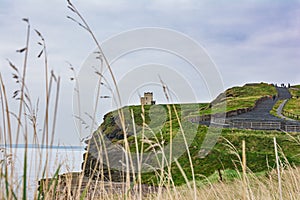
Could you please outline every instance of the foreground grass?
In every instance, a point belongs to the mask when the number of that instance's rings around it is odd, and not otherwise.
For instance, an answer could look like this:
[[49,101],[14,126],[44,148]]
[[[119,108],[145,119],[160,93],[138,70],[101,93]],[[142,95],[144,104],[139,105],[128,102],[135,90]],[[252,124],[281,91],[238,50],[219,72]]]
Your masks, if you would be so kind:
[[[200,158],[198,154],[205,135],[204,136],[205,131],[202,128],[195,138],[189,150],[192,158],[193,158],[194,170],[196,176],[196,180],[200,181],[204,179],[204,177],[209,177],[221,171],[221,173],[231,170],[242,170],[237,157],[237,154],[241,156],[242,152],[241,141],[245,140],[247,145],[246,149],[247,153],[247,165],[250,170],[255,173],[265,172],[275,167],[275,157],[273,145],[273,138],[276,137],[279,145],[282,147],[286,161],[294,165],[300,165],[300,156],[299,158],[300,149],[298,143],[294,141],[291,137],[280,132],[262,131],[247,131],[224,129],[220,138],[219,138],[217,143],[210,153],[204,158]],[[188,179],[191,181],[192,177],[190,166],[186,152],[178,160]],[[180,170],[175,163],[172,166],[172,178],[176,186],[179,185],[185,184],[185,180],[182,176]],[[155,182],[156,177],[149,175],[142,178],[147,183],[151,183]],[[294,134],[293,137],[299,137],[299,134]],[[228,145],[229,141],[232,146]],[[235,149],[232,148],[233,145]]]
[[[178,186],[177,187],[167,186],[159,188],[156,192],[149,194],[143,194],[141,199],[163,199],[168,200],[179,199],[188,200],[193,199],[195,193],[197,199],[215,200],[224,199],[222,200],[241,199],[298,199],[300,192],[300,187],[298,181],[300,177],[300,168],[288,166],[280,166],[280,178],[278,178],[278,172],[271,170],[260,177],[248,170],[244,175],[236,171],[228,171],[228,174],[234,174],[235,178],[233,179],[227,178],[229,179],[224,178],[223,181],[211,181],[211,177],[207,178],[205,183],[199,183],[195,191],[186,185]],[[141,198],[138,194],[129,195],[124,193],[120,194],[110,194],[104,193],[100,195],[96,195],[98,192],[93,189],[88,189],[87,192],[86,197],[81,199],[96,199],[94,200],[106,199],[110,200],[117,199],[127,199],[131,200]],[[55,196],[53,194],[48,196],[47,199],[75,199],[70,193],[71,189],[66,189],[67,192],[63,194]],[[98,190],[101,190],[101,184],[100,182]],[[70,188],[70,183],[66,185]]]
[[[257,177],[252,173],[247,173],[246,180],[246,184],[241,177],[230,182],[226,181],[211,184],[211,183],[197,189],[197,195],[198,199],[205,199],[209,200],[222,199],[263,199],[267,200],[276,199],[298,199],[300,194],[300,188],[298,182],[300,175],[300,169],[298,168],[287,167],[287,169],[281,171],[281,175],[280,182],[282,185],[282,192],[280,195],[279,185],[279,181],[277,175],[275,171],[271,171],[264,176]],[[192,197],[191,191],[186,187],[178,187],[175,192],[171,193],[171,195],[166,194],[162,195],[163,199],[191,199]]]

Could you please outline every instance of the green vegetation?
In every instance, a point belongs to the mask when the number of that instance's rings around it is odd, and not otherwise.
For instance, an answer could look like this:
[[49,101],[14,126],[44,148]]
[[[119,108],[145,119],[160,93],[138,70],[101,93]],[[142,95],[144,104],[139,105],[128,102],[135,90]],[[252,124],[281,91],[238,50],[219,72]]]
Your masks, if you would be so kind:
[[[181,120],[191,116],[196,116],[208,114],[212,112],[211,103],[200,103],[196,104],[188,104],[166,105],[145,105],[143,109],[141,106],[130,106],[122,108],[122,111],[124,115],[124,125],[125,123],[129,136],[133,131],[131,113],[132,110],[136,127],[138,133],[141,129],[143,123],[148,125],[153,130],[157,133],[157,130],[162,130],[163,134],[169,134],[170,118],[172,122],[173,131],[178,131],[179,125],[176,117],[175,110]],[[254,84],[247,84],[241,87],[235,87],[225,90],[226,98],[221,98],[225,95],[219,95],[213,102],[217,107],[225,101],[227,102],[226,111],[230,111],[245,108],[250,108],[254,106],[256,101],[262,97],[276,95],[276,89],[271,85],[264,83],[258,83]],[[122,139],[121,122],[118,111],[114,111],[107,114],[106,115],[103,122],[100,127],[103,133],[113,139]],[[214,112],[219,111],[216,108]]]
[[[300,85],[295,85],[297,86],[292,86],[289,90],[292,96],[292,97],[285,105],[283,109],[285,115],[290,118],[298,119],[299,120],[300,112]],[[298,118],[297,117],[298,114]]]
[[266,83],[262,83],[258,84],[247,84],[242,87],[234,87],[227,90],[226,91],[226,96],[227,110],[234,110],[242,108],[247,108],[252,107],[254,106],[256,101],[262,97],[276,95],[277,93],[276,89],[273,86]]
[[283,114],[288,117],[293,119],[300,120],[300,97],[299,99],[293,98],[291,99],[289,99],[287,103],[285,105],[283,109]]
[[[228,89],[222,94],[217,97],[213,102],[216,107],[219,103],[223,103],[226,102],[226,111],[231,111],[239,109],[250,108],[254,106],[256,101],[261,98],[267,96],[272,96],[277,94],[275,87],[266,83],[255,83],[251,84],[247,84],[241,87],[233,87],[229,89]],[[191,112],[190,115],[193,116],[210,114],[212,113],[211,108],[211,104],[206,105],[206,107],[204,103],[202,106],[199,106],[199,110],[195,112]],[[213,113],[219,112],[218,111],[218,109],[215,109]]]
[[[209,154],[204,158],[199,158],[198,154],[205,136],[206,128],[201,126],[192,144],[189,149],[193,160],[193,165],[196,176],[196,180],[203,181],[204,177],[210,177],[215,176],[219,169],[223,173],[237,169],[241,172],[241,163],[236,153],[241,156],[242,152],[242,140],[246,140],[247,164],[248,168],[254,173],[265,172],[269,171],[271,168],[275,168],[275,156],[274,151],[273,138],[276,137],[278,143],[283,150],[284,148],[284,154],[286,158],[286,162],[297,165],[300,165],[300,156],[297,156],[300,152],[299,144],[290,137],[280,132],[272,131],[233,130],[229,129],[224,129],[220,138],[219,138],[217,143]],[[186,153],[177,159],[190,181],[192,178],[191,170],[187,155]],[[172,167],[173,180],[177,186],[186,183],[177,165],[173,162]],[[149,174],[143,177],[144,181],[148,183],[155,182],[156,177],[152,174]],[[294,137],[300,136],[300,134],[295,134]],[[232,146],[236,148],[237,152],[232,148]],[[229,145],[228,140],[233,145]],[[237,177],[236,174],[231,177]],[[284,161],[283,156],[282,159]]]
[[[292,156],[300,152],[296,146],[291,145],[291,142],[287,136],[275,131],[271,132],[244,130],[242,131],[238,130],[224,129],[216,145],[206,158],[199,158],[198,154],[200,150],[207,131],[207,127],[203,126],[198,128],[196,136],[192,142],[189,149],[191,158],[193,162],[197,180],[202,180],[203,176],[208,177],[213,175],[219,170],[235,170],[239,165],[237,156],[228,145],[228,141],[237,148],[239,154],[241,150],[241,141],[245,140],[247,144],[248,160],[248,167],[254,172],[268,171],[268,166],[274,167],[274,154],[272,142],[274,137],[278,137],[278,142],[287,152],[287,159],[293,163],[300,164],[300,159]],[[211,104],[202,103],[202,104],[167,105],[139,106],[131,106],[123,108],[122,110],[125,117],[124,122],[128,135],[133,135],[134,129],[132,125],[131,111],[133,113],[137,135],[139,150],[142,146],[146,149],[151,152],[151,144],[143,143],[141,137],[143,130],[148,140],[162,143],[163,140],[166,146],[171,140],[170,135],[175,136],[180,133],[180,126],[176,116],[177,113],[182,124],[186,116],[193,116],[197,113],[204,114],[211,114]],[[222,99],[222,94],[213,102],[216,104],[226,101],[228,111],[244,108],[254,107],[256,101],[262,97],[276,94],[276,89],[272,86],[265,83],[247,84],[242,87],[234,87],[225,91],[226,98]],[[115,111],[105,115],[104,121],[100,127],[105,135],[113,141],[118,141],[119,144],[123,143],[123,133],[121,127],[119,113]],[[189,180],[192,180],[192,174],[188,154],[186,153],[177,159],[179,163]],[[177,164],[173,163],[171,167],[173,180],[176,185],[180,185],[186,183]],[[156,174],[151,173],[149,174],[143,174],[143,183],[158,183]],[[127,139],[130,145],[131,151],[136,152],[135,138],[132,136]],[[184,134],[189,135],[188,130]],[[267,159],[270,163],[265,163]]]
[[294,99],[290,99],[286,104],[284,107],[284,111],[286,111],[292,113],[296,115],[300,115],[300,98],[298,99],[292,98]]
[[271,114],[275,116],[279,117],[277,114],[277,110],[280,105],[283,101],[284,100],[278,100],[275,104],[270,112],[270,114]]
[[294,85],[296,86],[291,86],[293,87],[289,88],[290,94],[291,92],[292,97],[294,97],[294,98],[298,96],[299,98],[300,96],[300,85]]
[[[299,144],[293,140],[290,136],[277,131],[259,131],[249,130],[223,129],[221,135],[218,139],[217,143],[205,158],[199,158],[199,152],[207,132],[207,127],[201,125],[189,148],[189,152],[192,159],[195,176],[196,181],[200,183],[205,180],[204,177],[210,177],[213,181],[220,170],[226,179],[228,179],[226,173],[235,170],[241,171],[241,165],[238,156],[241,156],[242,145],[242,140],[245,140],[247,145],[247,166],[252,172],[263,174],[271,169],[275,167],[275,156],[274,151],[273,138],[276,137],[278,143],[284,151],[286,157],[286,161],[292,164],[300,165],[300,157],[295,155],[300,154]],[[144,134],[147,135],[148,139],[160,143],[164,140],[164,145],[169,144],[171,130],[173,137],[180,132],[180,127],[176,115],[176,111],[181,121],[184,117],[192,115],[194,109],[205,110],[209,110],[209,104],[188,104],[184,105],[164,105],[144,106],[143,110],[141,106],[130,106],[123,109],[127,134],[132,135],[133,129],[132,125],[131,110],[134,116],[135,126],[137,131],[138,146],[140,150],[143,143],[145,152],[153,150],[150,145],[142,142],[141,134],[144,123],[150,126],[144,129]],[[243,108],[254,105],[255,101],[264,96],[274,95],[276,91],[274,87],[264,83],[259,84],[248,84],[242,87],[235,87],[227,90],[226,93],[230,108],[226,110]],[[103,133],[107,135],[114,141],[118,141],[119,145],[123,143],[122,132],[118,120],[118,113],[115,111],[106,115],[101,126]],[[182,169],[189,180],[192,180],[192,172],[187,151],[178,160],[180,167],[174,162],[170,167],[173,181],[175,185],[181,185],[186,183],[181,171]],[[150,173],[142,175],[142,183],[158,184],[159,177],[154,173]],[[132,152],[136,152],[135,137],[131,136],[128,140]],[[294,134],[293,137],[298,137],[300,134]],[[276,109],[279,105],[280,101],[275,106]],[[189,135],[188,130],[184,134]],[[234,178],[237,174],[230,176]],[[153,112],[157,115],[152,116]],[[253,95],[248,98],[247,95]],[[164,149],[164,146],[159,147]],[[246,103],[243,103],[245,99]]]

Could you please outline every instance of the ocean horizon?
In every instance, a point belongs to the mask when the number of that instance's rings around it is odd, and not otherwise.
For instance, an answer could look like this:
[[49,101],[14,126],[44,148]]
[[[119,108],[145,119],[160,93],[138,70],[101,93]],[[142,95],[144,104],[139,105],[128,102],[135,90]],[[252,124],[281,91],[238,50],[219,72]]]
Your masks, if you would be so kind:
[[[30,144],[27,145],[27,161],[26,172],[24,172],[24,155],[26,148],[26,144],[17,144],[7,145],[0,144],[0,159],[4,159],[6,155],[12,156],[9,159],[8,169],[10,172],[11,166],[14,171],[14,181],[19,182],[23,179],[24,173],[26,173],[27,183],[28,199],[34,199],[34,193],[36,192],[38,181],[42,178],[49,178],[53,177],[57,169],[60,169],[59,174],[71,172],[81,172],[81,165],[83,161],[84,146],[63,146],[55,145],[51,146]],[[47,172],[43,176],[43,171],[45,168]]]
[[84,145],[84,144],[80,146],[78,145],[52,145],[36,144],[0,144],[0,148],[28,148],[35,149],[33,148],[48,149],[79,149],[84,149],[86,145]]

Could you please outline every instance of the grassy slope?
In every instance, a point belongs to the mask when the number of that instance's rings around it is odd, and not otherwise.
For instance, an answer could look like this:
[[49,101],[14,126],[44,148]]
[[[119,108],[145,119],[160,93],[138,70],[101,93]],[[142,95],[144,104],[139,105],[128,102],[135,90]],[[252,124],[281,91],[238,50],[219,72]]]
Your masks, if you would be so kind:
[[[254,106],[256,101],[262,97],[276,94],[276,89],[272,86],[263,82],[258,84],[247,84],[241,87],[234,87],[229,89],[225,91],[226,96],[226,111],[236,110],[243,108],[249,108]],[[173,107],[170,105],[159,105],[151,106],[145,105],[144,110],[145,122],[152,128],[161,127],[164,133],[168,134],[169,121],[168,110]],[[196,116],[208,114],[212,112],[210,103],[199,103],[197,104],[188,104],[174,105],[181,119],[188,116]],[[119,139],[122,139],[122,132],[119,127],[121,127],[119,123],[114,123],[114,118],[118,117],[118,111],[114,111],[109,113],[104,117],[104,121],[101,125],[104,134],[108,134],[115,133],[111,136],[117,135]],[[141,127],[143,123],[143,120],[141,116],[142,112],[141,106],[131,106],[123,108],[126,121],[127,129],[129,133],[133,132],[131,116],[131,110],[133,110],[136,125],[139,132],[139,127]],[[173,121],[175,129],[178,125],[175,114],[173,111],[171,117]],[[220,99],[221,94],[215,101],[220,103],[224,102],[225,99]],[[151,117],[151,113],[155,113],[155,117]],[[165,122],[162,126],[161,122]]]
[[[226,90],[225,92],[226,98],[226,111],[230,111],[245,108],[249,108],[254,106],[256,101],[262,97],[267,96],[269,96],[277,94],[277,93],[276,89],[272,86],[266,83],[262,83],[256,84],[257,83],[253,84],[247,84],[241,87],[234,87]],[[210,114],[211,110],[209,105],[206,106],[208,107],[202,107],[197,111],[191,112],[190,115],[199,115]],[[217,96],[216,102],[223,102],[225,99],[221,99],[221,94],[218,98]]]
[[[209,177],[217,173],[218,169],[229,171],[238,169],[239,171],[241,165],[239,161],[238,156],[234,153],[238,153],[241,157],[242,144],[242,140],[246,140],[247,164],[248,168],[254,173],[263,172],[275,167],[275,158],[273,141],[273,137],[276,137],[278,143],[283,150],[284,148],[284,154],[289,162],[299,166],[300,162],[300,157],[297,156],[300,152],[299,144],[293,140],[288,136],[276,131],[262,131],[240,130],[236,130],[224,129],[221,136],[212,151],[204,158],[199,158],[198,153],[205,135],[206,127],[201,127],[198,132],[189,150],[193,159],[194,169],[196,176],[196,180],[202,180],[204,176]],[[191,180],[191,170],[187,155],[186,153],[179,158],[179,162],[184,170],[188,178]],[[173,162],[172,170],[173,178],[176,185],[184,184],[185,182],[178,167]],[[144,177],[145,182],[153,182],[155,178],[149,175]],[[228,146],[227,140],[231,142],[238,152],[236,152]],[[295,136],[300,136],[300,134],[296,134]]]
[[234,87],[226,91],[227,109],[228,110],[235,110],[240,108],[244,108],[253,107],[256,101],[260,98],[264,96],[267,96],[274,95],[277,93],[275,88],[272,86],[265,83],[262,83],[258,84],[247,84],[241,87]]
[[[293,114],[298,115],[300,115],[300,85],[296,85],[298,86],[294,86],[289,89],[289,90],[291,93],[293,98],[289,100],[286,104],[284,108],[284,111],[286,111]],[[296,97],[298,96],[299,98]]]
[[[254,172],[260,172],[268,170],[268,166],[275,167],[274,162],[273,137],[276,137],[280,146],[285,150],[285,154],[291,163],[300,164],[300,159],[296,155],[300,153],[299,147],[295,142],[293,143],[289,137],[279,132],[273,131],[262,131],[240,130],[223,129],[222,134],[216,145],[208,156],[202,159],[197,156],[206,133],[207,127],[198,127],[197,135],[194,139],[190,149],[196,175],[196,178],[200,180],[203,175],[208,177],[216,173],[217,169],[226,170],[235,170],[239,165],[237,157],[228,146],[227,140],[231,142],[236,148],[240,155],[242,139],[246,140],[247,148],[247,163],[249,168]],[[146,124],[151,124],[156,136],[160,140],[165,140],[165,143],[168,143],[170,139],[170,117],[172,121],[172,134],[175,135],[179,132],[179,125],[176,119],[176,115],[171,105],[158,105],[154,106],[145,106],[144,113]],[[227,110],[232,110],[240,108],[250,107],[254,105],[255,101],[263,96],[272,95],[276,92],[275,88],[266,84],[253,84],[240,87],[231,88],[226,91],[228,106]],[[115,111],[107,114],[101,127],[105,135],[113,133],[114,140],[122,139],[122,132],[113,117],[117,115]],[[127,121],[125,122],[128,134],[133,131],[132,124],[130,117],[130,109],[134,114],[137,132],[140,132],[143,122],[141,115],[142,111],[141,106],[131,106],[125,108],[124,111]],[[189,104],[187,105],[175,105],[176,109],[180,115],[192,115],[196,105],[198,111],[209,110],[209,104]],[[185,182],[179,169],[174,162],[171,169],[176,186],[185,183]],[[178,160],[189,179],[191,179],[191,172],[187,154],[185,153]],[[143,181],[149,183],[156,182],[154,174],[143,174]],[[134,143],[134,137],[129,137],[129,142],[133,151],[135,150]],[[164,114],[171,110],[171,117]],[[186,106],[186,108],[181,114],[181,107]],[[157,114],[153,117],[150,116],[152,111]],[[150,145],[145,144],[145,149]],[[267,164],[266,159],[269,163]]]

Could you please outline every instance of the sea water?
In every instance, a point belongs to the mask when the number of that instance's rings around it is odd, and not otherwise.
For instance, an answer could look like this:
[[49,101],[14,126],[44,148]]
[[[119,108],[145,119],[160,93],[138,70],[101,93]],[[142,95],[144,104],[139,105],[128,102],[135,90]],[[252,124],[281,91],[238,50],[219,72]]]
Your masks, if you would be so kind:
[[[53,177],[56,171],[59,169],[59,175],[67,172],[79,172],[81,169],[81,164],[83,160],[84,147],[80,147],[62,146],[64,147],[56,146],[51,148],[43,147],[38,147],[30,145],[28,146],[26,155],[27,159],[26,169],[27,185],[27,199],[33,199],[37,188],[39,179],[49,177]],[[11,148],[1,146],[0,159],[5,159],[9,170],[8,175],[12,169],[13,171],[15,192],[22,196],[22,191],[23,177],[25,172],[24,168],[25,160],[25,154],[26,150],[25,146],[20,145]],[[46,173],[43,174],[44,169],[46,169]]]

